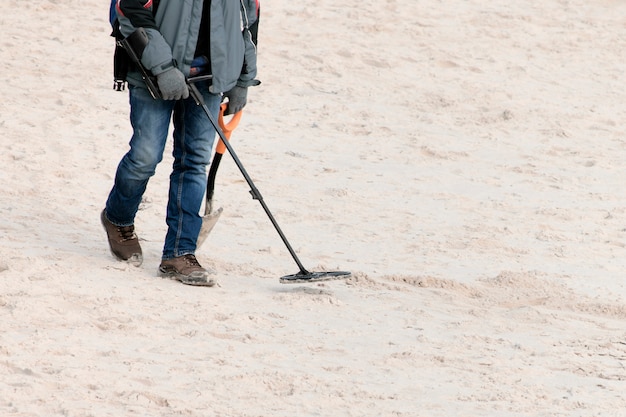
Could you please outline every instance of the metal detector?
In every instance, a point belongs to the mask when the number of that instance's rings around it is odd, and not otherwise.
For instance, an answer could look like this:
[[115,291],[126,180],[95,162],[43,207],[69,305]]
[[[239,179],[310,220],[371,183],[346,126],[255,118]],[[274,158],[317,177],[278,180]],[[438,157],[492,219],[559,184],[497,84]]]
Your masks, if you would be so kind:
[[287,275],[280,278],[280,283],[307,283],[349,278],[352,274],[347,271],[335,271],[311,272],[306,269],[301,262],[285,236],[265,202],[261,194],[253,182],[224,133],[206,105],[203,97],[195,85],[195,82],[206,80],[206,77],[201,76],[187,79],[191,97],[202,107],[205,113],[243,176],[250,187],[250,192],[253,199],[258,200],[294,260],[299,268],[299,272],[295,274]]

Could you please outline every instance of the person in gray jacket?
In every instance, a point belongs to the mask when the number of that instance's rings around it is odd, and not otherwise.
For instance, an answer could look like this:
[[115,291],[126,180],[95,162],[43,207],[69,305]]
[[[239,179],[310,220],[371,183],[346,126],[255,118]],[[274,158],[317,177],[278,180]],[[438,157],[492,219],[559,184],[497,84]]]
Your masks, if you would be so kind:
[[159,276],[172,278],[189,285],[210,286],[215,284],[213,273],[200,265],[194,254],[203,218],[199,214],[206,187],[206,167],[210,163],[216,132],[203,110],[190,96],[186,80],[191,75],[211,74],[210,79],[195,84],[211,112],[217,117],[222,99],[228,98],[226,114],[236,113],[246,105],[248,87],[260,84],[256,79],[256,50],[259,15],[259,0],[115,0],[120,36],[127,37],[142,27],[149,40],[141,53],[141,62],[155,77],[162,99],[154,99],[136,68],[130,68],[126,77],[129,86],[130,120],[133,130],[129,149],[118,165],[113,186],[101,215],[101,221],[106,231],[111,252],[118,259],[139,267],[144,259],[134,225],[135,217],[148,183],[163,155],[171,120],[173,125],[173,151],[174,161],[170,178],[166,221],[167,229],[159,272]]

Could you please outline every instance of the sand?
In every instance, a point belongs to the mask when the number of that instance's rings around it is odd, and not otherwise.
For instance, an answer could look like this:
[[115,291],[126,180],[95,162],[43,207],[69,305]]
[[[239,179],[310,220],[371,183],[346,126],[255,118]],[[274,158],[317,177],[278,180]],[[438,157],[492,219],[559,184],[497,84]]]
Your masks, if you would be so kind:
[[242,121],[232,137],[233,146],[305,267],[311,270],[349,270],[351,279],[317,284],[281,285],[279,277],[299,270],[230,157],[223,157],[214,197],[225,213],[197,255],[203,265],[216,269],[219,287],[195,288],[156,277],[165,231],[164,215],[171,155],[169,151],[149,186],[136,223],[146,259],[140,269],[116,261],[109,253],[99,215],[130,137],[127,94],[112,91],[112,50],[106,1],[34,0],[5,7],[0,18],[0,69],[2,76],[0,110],[0,371],[0,415],[14,417],[195,416],[264,417],[275,416],[626,416],[626,198],[622,189],[626,173],[626,89],[626,1],[423,1],[407,4],[393,0],[301,3],[279,0],[263,3],[259,40],[259,86],[251,90]]

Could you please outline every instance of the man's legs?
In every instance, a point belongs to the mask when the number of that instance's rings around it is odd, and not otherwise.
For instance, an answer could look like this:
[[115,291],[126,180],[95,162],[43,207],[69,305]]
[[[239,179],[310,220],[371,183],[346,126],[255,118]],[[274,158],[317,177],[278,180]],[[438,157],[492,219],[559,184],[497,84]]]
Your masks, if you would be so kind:
[[[175,279],[185,284],[203,286],[214,286],[215,282],[208,271],[200,265],[195,257],[198,236],[202,223],[202,218],[199,213],[206,191],[206,167],[211,159],[213,144],[216,133],[203,108],[190,99],[177,102],[174,112],[174,162],[170,180],[169,200],[167,210],[167,219],[168,229],[164,245],[162,261],[158,271],[161,276]],[[217,119],[221,97],[209,93],[206,84],[196,85],[203,95],[207,106],[212,115]]]
[[130,112],[130,120],[134,132],[130,142],[130,149],[119,163],[113,187],[106,202],[105,209],[101,215],[101,221],[107,233],[111,251],[118,259],[128,261],[138,267],[142,261],[142,254],[138,239],[134,231],[134,219],[149,179],[155,172],[157,164],[161,161],[167,137],[171,114],[174,102],[153,99],[146,89],[131,86],[129,90]]
[[[199,213],[205,195],[207,182],[206,167],[211,161],[212,149],[216,133],[202,107],[200,107],[191,98],[177,102],[174,112],[174,132],[173,136],[174,148],[173,152],[174,160],[170,181],[169,198],[167,210],[167,218],[168,230],[163,251],[164,260],[195,253],[198,235],[202,224],[202,218]],[[205,85],[199,83],[198,88],[202,93],[207,106],[217,121],[221,99],[219,95],[210,94]]]
[[114,224],[120,226],[127,226],[132,225],[140,203],[150,177],[154,175],[157,165],[162,159],[164,149],[167,138],[171,114],[175,101],[154,100],[146,89],[130,86],[129,90],[130,104],[130,119],[133,130],[133,135],[130,141],[130,149],[124,156],[118,166],[114,184],[106,203],[106,211],[108,219]]

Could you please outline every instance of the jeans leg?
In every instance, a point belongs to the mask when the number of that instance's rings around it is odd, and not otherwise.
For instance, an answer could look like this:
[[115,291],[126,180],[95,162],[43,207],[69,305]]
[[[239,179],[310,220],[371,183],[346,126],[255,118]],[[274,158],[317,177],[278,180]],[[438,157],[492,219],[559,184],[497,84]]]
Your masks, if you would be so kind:
[[[207,182],[206,169],[211,160],[213,145],[216,133],[202,107],[197,105],[193,99],[189,99],[178,101],[174,109],[174,131],[173,136],[174,148],[173,152],[174,160],[170,181],[169,197],[166,220],[168,227],[163,253],[163,260],[195,253],[198,235],[202,224],[202,218],[199,213],[205,195]],[[221,97],[208,92],[207,86],[200,83],[197,87],[204,97],[207,107],[217,121]]]
[[130,119],[133,130],[133,135],[130,141],[130,149],[121,160],[117,169],[114,184],[106,203],[107,216],[112,223],[121,226],[127,226],[134,223],[134,219],[149,179],[154,175],[157,165],[162,159],[174,102],[161,100],[154,100],[146,89],[137,87],[129,86]]

